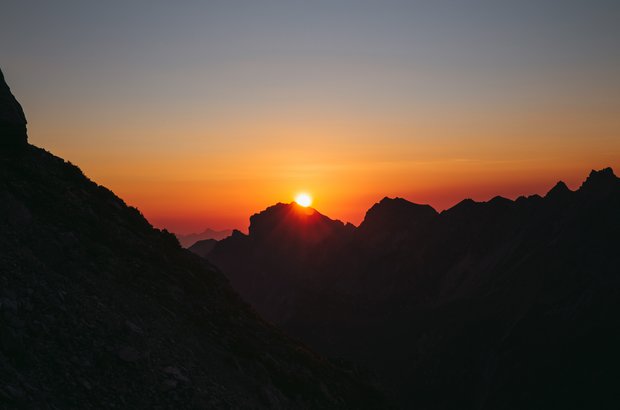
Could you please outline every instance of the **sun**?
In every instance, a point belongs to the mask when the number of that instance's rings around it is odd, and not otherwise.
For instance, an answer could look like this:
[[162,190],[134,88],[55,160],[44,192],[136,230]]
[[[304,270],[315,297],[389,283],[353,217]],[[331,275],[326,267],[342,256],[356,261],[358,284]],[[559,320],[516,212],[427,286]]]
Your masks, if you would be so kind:
[[309,194],[305,193],[299,193],[295,198],[295,202],[299,205],[303,207],[309,207],[312,203],[312,198]]

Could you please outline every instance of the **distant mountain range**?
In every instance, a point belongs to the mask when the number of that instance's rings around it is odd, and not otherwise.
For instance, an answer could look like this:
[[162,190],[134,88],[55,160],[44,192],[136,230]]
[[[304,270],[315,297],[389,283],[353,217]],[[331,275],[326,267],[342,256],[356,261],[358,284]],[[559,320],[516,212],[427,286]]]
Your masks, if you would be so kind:
[[218,241],[227,237],[232,234],[232,230],[215,230],[208,228],[200,233],[195,233],[184,235],[179,234],[175,234],[180,243],[183,248],[188,248],[194,244],[199,241],[208,240],[214,240]]
[[27,144],[25,116],[2,79],[0,93],[0,409],[304,409],[381,408],[390,407],[381,394],[353,368],[330,362],[262,320],[240,299],[217,269],[181,247],[173,234],[153,228],[135,208],[129,207],[109,190],[87,179],[79,168],[39,148]]
[[310,208],[303,208],[295,204],[278,204],[250,217],[249,236],[238,232],[214,245],[206,257],[222,269],[232,285],[260,314],[324,354],[357,362],[377,373],[403,408],[446,409],[619,408],[618,389],[620,358],[620,181],[609,168],[591,172],[581,187],[573,192],[561,181],[544,196],[519,197],[515,202],[498,196],[485,203],[467,199],[440,214],[430,206],[415,204],[400,198],[385,198],[372,207],[358,228],[331,219]]

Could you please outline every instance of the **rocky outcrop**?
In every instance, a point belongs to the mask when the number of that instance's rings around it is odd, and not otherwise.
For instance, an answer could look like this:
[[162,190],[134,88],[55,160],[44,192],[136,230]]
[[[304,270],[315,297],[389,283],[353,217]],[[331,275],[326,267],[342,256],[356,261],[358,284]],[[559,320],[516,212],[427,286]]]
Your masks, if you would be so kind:
[[27,143],[26,118],[22,108],[18,101],[13,95],[9,87],[5,81],[2,71],[0,69],[0,147],[9,148],[24,147]]

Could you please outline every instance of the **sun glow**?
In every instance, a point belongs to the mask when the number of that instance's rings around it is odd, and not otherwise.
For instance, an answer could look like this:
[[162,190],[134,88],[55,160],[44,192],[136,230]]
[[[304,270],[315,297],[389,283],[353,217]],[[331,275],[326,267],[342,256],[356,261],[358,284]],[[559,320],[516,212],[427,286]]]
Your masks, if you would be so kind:
[[303,207],[309,207],[312,203],[312,198],[309,194],[305,193],[299,193],[295,198],[295,202],[299,205]]

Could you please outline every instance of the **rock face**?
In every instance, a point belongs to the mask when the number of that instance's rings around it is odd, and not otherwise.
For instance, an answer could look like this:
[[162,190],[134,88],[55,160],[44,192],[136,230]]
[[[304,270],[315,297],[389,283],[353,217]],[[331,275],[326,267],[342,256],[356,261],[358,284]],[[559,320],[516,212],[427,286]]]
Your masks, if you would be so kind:
[[2,71],[0,69],[0,147],[11,148],[23,147],[27,145],[26,117],[21,106],[12,93],[4,78]]
[[609,168],[592,172],[582,186],[573,192],[561,182],[543,198],[536,195],[512,201],[498,196],[487,202],[467,200],[439,214],[427,206],[416,205],[401,199],[384,199],[372,207],[358,229],[338,231],[318,243],[299,242],[277,232],[302,232],[283,212],[264,220],[258,235],[231,237],[219,242],[207,257],[225,273],[251,304],[293,335],[327,355],[356,362],[376,372],[404,408],[441,409],[620,408],[616,385],[620,366],[620,210],[620,181]]
[[[390,407],[373,386],[363,382],[355,370],[338,366],[315,354],[263,320],[242,301],[215,267],[181,247],[173,234],[153,228],[135,208],[129,207],[109,190],[90,181],[78,168],[34,146],[26,145],[19,156],[0,149],[0,409],[306,409],[381,408]],[[18,107],[4,102],[3,117],[20,124]]]

